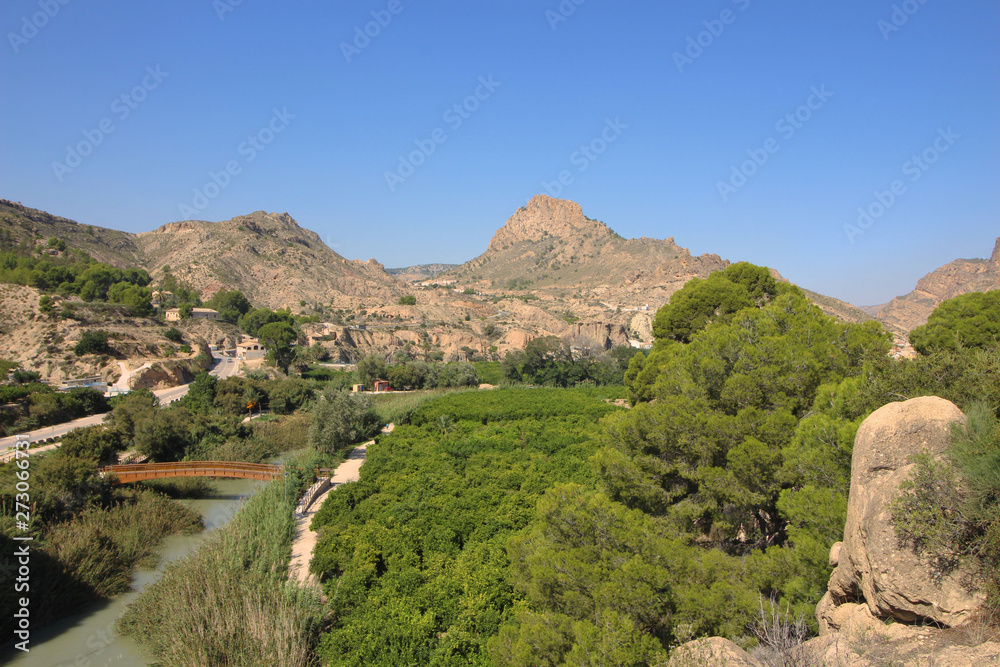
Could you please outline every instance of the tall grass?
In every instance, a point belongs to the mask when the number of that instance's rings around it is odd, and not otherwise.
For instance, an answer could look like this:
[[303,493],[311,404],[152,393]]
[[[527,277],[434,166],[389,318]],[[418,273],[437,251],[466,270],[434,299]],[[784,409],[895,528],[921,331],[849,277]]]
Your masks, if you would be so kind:
[[[143,592],[125,612],[119,626],[120,631],[146,645],[164,665],[313,665],[312,649],[321,629],[324,609],[318,588],[301,586],[286,579],[294,530],[293,508],[298,492],[306,481],[304,474],[289,478],[287,500],[284,480],[270,483],[253,495],[228,525],[216,532],[194,554],[170,566],[161,579]],[[311,470],[313,461],[300,459],[295,463],[305,470]]]
[[[202,527],[201,517],[193,510],[151,491],[125,492],[119,504],[107,509],[89,508],[70,520],[56,525],[43,536],[38,549],[32,551],[32,627],[41,627],[79,609],[96,599],[112,597],[130,589],[133,569],[140,566],[153,567],[157,558],[157,549],[163,537],[170,534],[195,532]],[[5,586],[3,591],[14,590]]]

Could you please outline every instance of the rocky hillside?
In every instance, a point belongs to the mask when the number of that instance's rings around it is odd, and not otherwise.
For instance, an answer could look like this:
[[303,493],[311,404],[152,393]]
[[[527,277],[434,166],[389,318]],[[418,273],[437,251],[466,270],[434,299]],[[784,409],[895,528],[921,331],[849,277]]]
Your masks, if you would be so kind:
[[578,203],[538,195],[518,210],[494,235],[485,253],[445,275],[482,289],[511,288],[527,288],[581,294],[604,301],[610,308],[636,306],[651,302],[662,304],[690,278],[707,276],[710,272],[727,267],[729,262],[715,255],[692,256],[688,250],[677,245],[673,239],[624,239],[602,222],[586,217]]
[[[207,343],[220,345],[235,344],[239,336],[235,328],[225,323],[202,320],[192,320],[174,324],[184,335],[181,343],[168,340],[165,334],[169,326],[151,319],[134,317],[121,305],[98,302],[87,303],[77,299],[57,300],[57,305],[71,311],[70,317],[54,318],[39,311],[39,291],[29,287],[0,283],[0,358],[18,361],[23,369],[39,372],[44,380],[58,384],[70,379],[100,375],[103,381],[115,383],[125,371],[131,371],[148,364],[167,371],[173,381],[163,380],[167,386],[190,380],[209,361],[201,346]],[[108,333],[108,349],[106,353],[77,356],[73,350],[84,334],[100,330]]]
[[998,238],[990,259],[958,259],[924,276],[913,291],[904,296],[897,297],[877,311],[876,317],[892,331],[905,333],[926,323],[931,312],[943,301],[962,294],[1000,289],[1000,238]]
[[[376,261],[347,260],[327,247],[317,234],[301,227],[288,214],[257,212],[220,222],[190,221],[168,223],[151,232],[131,234],[78,223],[5,201],[0,203],[0,216],[16,241],[42,240],[55,236],[113,266],[141,266],[158,280],[168,267],[172,275],[200,291],[204,300],[220,289],[239,289],[255,305],[326,315],[329,330],[314,333],[326,343],[336,343],[336,355],[345,360],[374,352],[388,353],[408,343],[450,360],[474,354],[495,358],[540,336],[559,335],[582,347],[608,347],[652,340],[652,320],[656,310],[689,280],[726,267],[730,262],[712,254],[694,256],[671,239],[624,239],[602,222],[586,217],[578,203],[538,195],[519,209],[497,230],[484,253],[463,265],[424,265],[393,270],[395,278]],[[850,322],[869,318],[860,310],[830,297],[807,293],[825,312]],[[415,295],[417,304],[401,305],[400,296]],[[440,287],[423,287],[418,284],[432,278]]]
[[374,260],[367,261],[347,260],[326,246],[317,234],[301,227],[286,213],[279,214],[260,211],[221,222],[190,221],[169,223],[151,232],[133,234],[76,222],[6,200],[0,200],[0,221],[16,243],[57,237],[112,266],[145,268],[154,277],[167,265],[173,275],[199,290],[205,300],[220,289],[239,289],[256,305],[274,308],[297,307],[300,301],[343,307],[355,307],[364,299],[378,299],[387,303],[397,301],[407,287],[386,273],[383,266]]
[[0,228],[9,232],[14,243],[29,242],[57,237],[64,240],[71,246],[84,251],[97,260],[121,268],[129,266],[143,266],[141,252],[137,246],[135,235],[92,225],[83,224],[0,198]]
[[200,290],[204,298],[221,289],[239,289],[255,305],[274,308],[297,307],[300,301],[342,307],[356,305],[360,299],[378,299],[391,303],[404,293],[405,286],[387,274],[382,265],[372,259],[366,262],[347,260],[326,246],[317,234],[299,226],[290,215],[260,211],[221,222],[188,221],[169,223],[153,231],[136,235],[136,242],[146,269],[154,276],[166,266],[180,279]]
[[[587,217],[577,203],[538,195],[518,210],[494,235],[486,251],[477,258],[440,276],[440,281],[453,280],[457,285],[494,297],[511,293],[520,294],[534,307],[574,323],[581,323],[595,330],[603,326],[634,339],[652,341],[651,323],[657,309],[689,280],[728,267],[729,261],[713,254],[693,255],[670,238],[664,240],[648,238],[624,239],[604,223]],[[807,296],[830,315],[852,323],[873,319],[861,310],[836,299],[807,291]]]

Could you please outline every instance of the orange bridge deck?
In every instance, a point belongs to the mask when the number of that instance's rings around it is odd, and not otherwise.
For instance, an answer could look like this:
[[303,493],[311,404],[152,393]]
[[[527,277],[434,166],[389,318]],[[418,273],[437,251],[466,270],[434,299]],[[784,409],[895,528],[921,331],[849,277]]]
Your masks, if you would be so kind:
[[278,465],[212,461],[200,462],[155,463],[105,466],[101,470],[101,474],[114,474],[120,484],[152,479],[178,477],[213,477],[269,480],[280,478],[284,473],[283,467]]

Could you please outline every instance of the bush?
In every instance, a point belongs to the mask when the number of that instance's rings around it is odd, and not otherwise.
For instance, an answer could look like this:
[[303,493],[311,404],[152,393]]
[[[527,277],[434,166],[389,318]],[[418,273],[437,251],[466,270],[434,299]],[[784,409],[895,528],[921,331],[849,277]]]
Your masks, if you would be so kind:
[[78,356],[82,356],[86,354],[101,354],[108,351],[108,332],[101,330],[85,331],[80,340],[74,348],[74,353]]
[[416,305],[417,301],[415,295],[407,295],[400,297],[399,302],[398,300],[399,305]]
[[309,442],[317,452],[334,454],[362,441],[376,433],[379,425],[379,418],[373,407],[370,397],[346,392],[327,389],[318,401],[313,411],[313,419],[309,431]]
[[912,477],[899,485],[903,494],[890,507],[898,539],[911,545],[915,553],[925,556],[935,577],[945,576],[960,565],[968,564],[979,579],[974,584],[985,589],[991,606],[1000,606],[1000,480],[1000,424],[988,404],[977,404],[967,410],[967,425],[953,425],[953,441],[944,459],[936,460],[926,454],[915,457],[916,466]]
[[173,327],[171,327],[164,332],[164,337],[171,341],[176,343],[180,343],[183,339],[183,335],[181,331]]

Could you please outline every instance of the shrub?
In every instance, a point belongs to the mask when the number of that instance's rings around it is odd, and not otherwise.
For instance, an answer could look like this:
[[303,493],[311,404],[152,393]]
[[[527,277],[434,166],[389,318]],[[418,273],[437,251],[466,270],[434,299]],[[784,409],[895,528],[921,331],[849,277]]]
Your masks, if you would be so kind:
[[336,453],[362,441],[377,432],[379,418],[372,405],[370,397],[336,390],[326,390],[318,401],[313,411],[313,420],[309,430],[309,441],[313,448],[322,453]]
[[926,453],[913,458],[916,466],[912,477],[899,485],[904,494],[889,507],[900,543],[909,543],[916,554],[925,556],[935,577],[945,576],[963,563],[969,565],[978,580],[971,583],[986,590],[990,606],[1000,605],[1000,478],[1000,425],[988,404],[977,404],[967,410],[967,424],[953,426],[953,441],[944,459],[936,460]]
[[183,335],[181,331],[173,327],[171,327],[164,332],[164,337],[173,342],[178,343],[182,342],[183,338]]
[[398,300],[399,305],[416,305],[417,301],[415,295],[407,295],[400,297],[399,302]]
[[74,353],[78,356],[82,356],[86,354],[100,354],[108,351],[108,332],[101,330],[84,332],[80,340],[74,348]]

